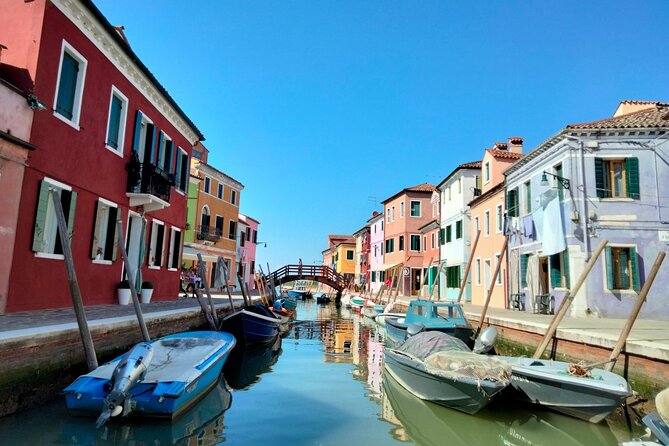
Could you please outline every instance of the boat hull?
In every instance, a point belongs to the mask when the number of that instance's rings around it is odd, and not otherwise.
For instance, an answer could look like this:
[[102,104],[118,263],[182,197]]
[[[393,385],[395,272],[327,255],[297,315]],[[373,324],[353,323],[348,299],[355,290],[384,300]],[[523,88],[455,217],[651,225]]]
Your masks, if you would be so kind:
[[470,414],[474,414],[489,404],[492,397],[505,388],[505,384],[482,381],[474,379],[450,379],[428,373],[422,363],[386,349],[384,353],[385,368],[395,380],[420,399],[432,402]]
[[[132,405],[131,415],[138,416],[174,419],[202,398],[216,385],[223,366],[236,342],[234,337],[229,333],[221,332],[189,332],[167,336],[154,341],[154,358],[149,365],[145,378],[132,388],[129,395]],[[98,415],[102,412],[114,368],[121,359],[120,357],[79,378],[64,390],[66,402],[69,411],[75,414]],[[200,346],[203,340],[212,340],[217,341],[208,351]],[[168,347],[166,354],[160,355],[161,344],[181,344],[175,348]],[[198,358],[195,349],[200,349],[207,357]],[[190,365],[185,357],[189,355],[193,356]],[[181,360],[171,361],[178,356]],[[200,359],[199,363],[192,364]]]
[[273,315],[270,310],[258,305],[247,307],[240,311],[226,317],[222,322],[222,330],[230,332],[236,337],[239,342],[243,342],[247,344],[260,344],[273,342],[280,331],[281,320]]
[[[407,331],[408,325],[399,321],[403,318],[395,317],[385,317],[385,322],[387,335],[387,339],[391,345],[396,345],[407,339]],[[425,327],[425,331],[438,331],[455,337],[461,340],[471,347],[472,341],[473,330],[471,326],[445,326],[443,327],[433,326],[431,327]]]

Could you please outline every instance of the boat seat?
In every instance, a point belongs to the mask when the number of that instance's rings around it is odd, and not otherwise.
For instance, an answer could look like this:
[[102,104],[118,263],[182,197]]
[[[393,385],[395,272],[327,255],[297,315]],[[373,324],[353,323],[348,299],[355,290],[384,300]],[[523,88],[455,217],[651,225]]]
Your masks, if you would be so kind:
[[533,366],[545,366],[543,365],[545,364],[540,361],[534,361],[528,365]]

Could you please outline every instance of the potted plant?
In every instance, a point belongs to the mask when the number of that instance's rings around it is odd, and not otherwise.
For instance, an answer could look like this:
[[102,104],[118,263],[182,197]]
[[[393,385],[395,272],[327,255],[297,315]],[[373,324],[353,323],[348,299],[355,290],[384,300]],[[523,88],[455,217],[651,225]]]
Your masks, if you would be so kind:
[[141,302],[144,303],[149,303],[151,299],[154,290],[153,289],[153,283],[149,281],[143,281],[142,283],[141,294]]
[[128,280],[123,280],[119,282],[117,288],[118,296],[118,300],[120,305],[128,305],[131,299],[131,293],[129,284]]

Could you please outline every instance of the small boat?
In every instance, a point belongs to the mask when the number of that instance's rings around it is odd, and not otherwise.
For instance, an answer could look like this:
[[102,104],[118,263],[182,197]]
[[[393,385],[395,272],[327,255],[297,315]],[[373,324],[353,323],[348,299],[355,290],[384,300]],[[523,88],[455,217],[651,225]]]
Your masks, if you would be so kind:
[[222,368],[236,341],[232,334],[223,332],[202,331],[173,334],[150,342],[139,343],[125,354],[78,378],[64,390],[67,408],[74,414],[99,414],[97,425],[101,426],[111,417],[131,415],[174,419],[205,396],[216,384]]
[[589,369],[567,362],[519,357],[492,356],[512,367],[512,386],[516,391],[516,398],[543,406],[567,415],[594,423],[600,422],[622,404],[632,393],[630,386],[624,378],[612,372],[595,368]]
[[286,296],[282,296],[279,300],[278,298],[277,301],[280,301],[282,307],[288,310],[295,310],[297,306],[297,302],[295,298],[285,295]]
[[288,294],[292,297],[298,298],[303,300],[307,298],[308,298],[309,294],[310,294],[308,289],[306,286],[302,285],[297,285],[292,289],[288,291]]
[[259,304],[246,306],[243,309],[224,318],[221,325],[221,329],[230,332],[237,338],[238,342],[247,344],[262,343],[268,343],[274,341],[279,332],[281,323],[281,319],[277,317],[267,308]]
[[324,292],[317,292],[313,293],[313,295],[314,299],[315,297],[317,303],[329,303],[330,299],[328,295]]
[[467,345],[471,345],[471,338],[473,334],[473,329],[466,318],[460,303],[453,301],[438,302],[418,299],[414,299],[410,303],[406,315],[398,316],[385,316],[385,321],[388,339],[391,345],[400,343],[407,338],[407,328],[413,324],[417,331],[439,331],[456,337],[464,341]]
[[494,358],[475,354],[461,339],[436,331],[420,332],[410,337],[395,348],[385,348],[384,353],[385,369],[404,387],[419,398],[470,414],[474,414],[489,404],[491,400],[511,383],[511,367],[505,363]]
[[351,308],[355,311],[361,311],[365,303],[365,299],[357,295],[351,295],[350,301],[351,303]]

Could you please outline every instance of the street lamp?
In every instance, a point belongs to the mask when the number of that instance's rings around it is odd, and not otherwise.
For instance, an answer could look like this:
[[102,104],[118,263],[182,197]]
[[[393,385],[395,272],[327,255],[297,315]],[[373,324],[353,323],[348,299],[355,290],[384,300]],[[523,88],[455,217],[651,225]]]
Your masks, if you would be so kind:
[[547,186],[549,185],[547,176],[549,175],[555,178],[562,185],[564,189],[569,190],[570,188],[570,180],[566,178],[560,176],[549,172],[543,171],[542,174],[541,183],[539,183],[543,186]]

